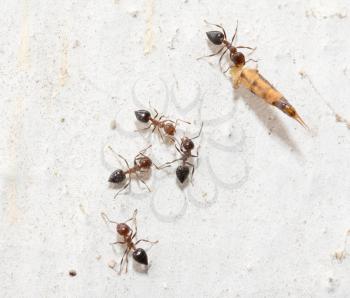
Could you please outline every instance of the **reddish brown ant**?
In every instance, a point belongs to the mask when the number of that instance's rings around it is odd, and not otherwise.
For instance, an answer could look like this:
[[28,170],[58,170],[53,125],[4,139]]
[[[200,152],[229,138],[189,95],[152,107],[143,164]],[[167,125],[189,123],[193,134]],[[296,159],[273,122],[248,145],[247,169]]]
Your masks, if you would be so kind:
[[164,166],[168,166],[172,163],[176,162],[177,161],[182,161],[182,164],[177,167],[176,171],[176,175],[180,183],[184,183],[188,176],[190,172],[190,167],[192,167],[192,170],[191,177],[193,177],[194,171],[195,169],[193,164],[187,161],[192,157],[198,157],[198,147],[197,150],[197,155],[193,155],[192,152],[195,146],[194,145],[193,140],[199,137],[201,134],[203,126],[203,122],[200,129],[200,130],[197,136],[196,136],[192,138],[185,137],[181,138],[181,143],[180,143],[175,139],[177,143],[178,143],[180,147],[178,147],[176,143],[175,146],[176,150],[180,153],[181,157],[170,162],[165,163]]
[[112,183],[119,184],[125,181],[128,174],[128,182],[116,193],[115,198],[117,197],[119,193],[126,189],[130,185],[131,179],[131,174],[135,174],[138,180],[142,182],[145,185],[149,192],[151,191],[145,182],[141,177],[140,174],[145,173],[150,171],[153,164],[156,169],[161,169],[166,167],[169,165],[166,165],[159,167],[153,163],[149,157],[144,154],[152,145],[151,145],[146,148],[138,153],[134,159],[134,166],[130,168],[129,164],[125,158],[119,154],[117,154],[109,145],[109,149],[118,157],[124,160],[127,166],[127,170],[118,169],[113,172],[109,177],[108,182]]
[[218,45],[223,45],[216,53],[198,58],[199,59],[206,57],[210,57],[215,56],[221,53],[225,49],[221,56],[219,60],[219,64],[221,68],[221,61],[225,53],[229,51],[230,55],[230,59],[235,65],[240,64],[245,64],[250,61],[258,62],[252,58],[245,62],[245,57],[243,53],[236,50],[239,49],[248,49],[253,51],[256,49],[251,47],[243,46],[233,46],[234,40],[237,34],[238,26],[238,20],[234,34],[231,40],[232,41],[228,41],[225,29],[221,26],[216,24],[212,24],[205,21],[207,24],[215,26],[221,29],[223,32],[217,31],[213,31],[205,32],[208,38],[213,44]]
[[145,123],[151,123],[145,128],[139,130],[146,130],[152,127],[153,126],[152,134],[157,128],[157,130],[163,140],[163,135],[161,131],[161,129],[163,130],[164,134],[171,137],[175,135],[176,129],[177,126],[179,121],[189,124],[191,123],[180,119],[177,119],[175,122],[171,120],[167,119],[161,120],[166,116],[162,115],[159,115],[158,110],[154,109],[156,113],[154,117],[152,117],[150,112],[146,110],[139,110],[135,111],[135,115],[138,121]]
[[[148,257],[146,252],[144,249],[136,247],[138,243],[142,242],[147,242],[153,244],[159,243],[156,241],[153,242],[145,239],[141,239],[134,242],[134,240],[137,234],[137,225],[136,221],[137,209],[135,209],[133,215],[131,218],[122,223],[120,223],[110,220],[106,214],[102,212],[101,215],[104,220],[110,223],[116,224],[116,228],[117,236],[122,237],[122,241],[117,241],[110,244],[121,244],[126,246],[124,253],[120,262],[120,267],[119,274],[121,274],[123,266],[124,258],[126,262],[125,269],[126,274],[128,270],[128,257],[130,252],[133,251],[132,256],[135,261],[143,265],[148,266]],[[133,221],[135,229],[135,232],[131,228],[126,222]]]

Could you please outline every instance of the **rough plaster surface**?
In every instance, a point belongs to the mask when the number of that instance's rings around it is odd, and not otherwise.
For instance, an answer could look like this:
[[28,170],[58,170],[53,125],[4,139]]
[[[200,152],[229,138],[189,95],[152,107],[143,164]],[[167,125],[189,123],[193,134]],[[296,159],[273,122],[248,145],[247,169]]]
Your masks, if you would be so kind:
[[[0,297],[350,297],[350,258],[347,254],[346,235],[350,227],[350,189],[349,128],[346,120],[350,120],[349,83],[350,21],[348,1],[276,1],[148,0],[62,1],[0,1],[0,38],[1,129],[0,204]],[[150,154],[160,163],[173,159],[176,152],[153,135],[135,133],[134,109],[147,106],[149,102],[170,117],[191,120],[192,126],[183,125],[180,134],[195,134],[203,120],[204,130],[200,140],[200,157],[193,184],[182,189],[175,183],[174,168],[163,172],[155,171],[147,183],[154,189],[150,194],[133,182],[131,192],[114,200],[115,189],[108,188],[106,181],[111,171],[120,165],[105,147],[110,145],[129,160],[150,143],[154,144]],[[234,91],[229,78],[220,72],[216,58],[198,61],[197,57],[216,50],[206,43],[204,19],[223,24],[231,35],[239,19],[238,43],[258,47],[251,57],[257,59],[260,72],[276,86],[297,109],[312,130],[307,132],[295,122],[242,89]],[[148,274],[139,273],[129,266],[129,274],[120,276],[108,267],[112,260],[119,262],[122,252],[117,246],[113,252],[109,243],[114,240],[114,227],[105,225],[100,216],[102,210],[117,221],[128,218],[136,207],[139,211],[139,236],[161,241],[147,252],[152,263]],[[74,278],[67,274],[72,268],[78,273]]]

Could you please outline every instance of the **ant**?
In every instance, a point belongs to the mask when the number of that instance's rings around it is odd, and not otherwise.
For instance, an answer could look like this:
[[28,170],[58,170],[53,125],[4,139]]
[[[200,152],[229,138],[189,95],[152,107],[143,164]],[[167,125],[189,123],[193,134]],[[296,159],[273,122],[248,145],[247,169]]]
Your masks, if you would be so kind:
[[135,174],[138,180],[142,182],[145,185],[149,192],[151,192],[150,188],[147,185],[143,179],[138,175],[141,173],[149,172],[153,164],[156,169],[161,169],[169,166],[165,165],[160,167],[154,164],[150,158],[144,154],[152,145],[151,145],[141,151],[135,156],[134,161],[134,166],[130,168],[129,164],[125,158],[119,154],[117,154],[109,145],[108,147],[113,153],[115,155],[124,160],[128,169],[124,171],[125,170],[119,169],[115,170],[109,177],[108,182],[112,183],[119,184],[125,181],[128,174],[128,181],[116,194],[114,198],[116,198],[120,192],[124,190],[130,185],[131,179],[131,174]]
[[[132,217],[124,222],[120,223],[110,220],[106,214],[102,212],[101,215],[104,221],[108,221],[110,223],[116,224],[116,228],[117,236],[120,236],[122,239],[122,241],[117,241],[110,244],[125,244],[126,248],[120,262],[120,266],[119,275],[122,271],[122,266],[125,258],[126,263],[125,268],[125,274],[128,270],[128,257],[130,252],[133,251],[132,256],[135,261],[143,265],[148,266],[148,257],[146,252],[144,249],[136,247],[138,243],[142,242],[147,242],[155,245],[158,241],[153,242],[145,239],[141,239],[134,242],[134,240],[137,234],[137,226],[136,221],[137,209],[135,209]],[[135,232],[131,228],[126,222],[133,221],[135,229]]]
[[157,128],[157,130],[161,137],[164,142],[163,135],[161,132],[162,128],[165,134],[166,135],[171,137],[175,135],[176,129],[177,126],[179,121],[189,124],[191,123],[180,119],[177,119],[175,122],[171,120],[167,119],[162,120],[164,117],[164,115],[160,115],[158,119],[159,112],[155,109],[154,110],[156,113],[154,117],[152,117],[150,112],[146,110],[139,110],[135,111],[135,115],[138,121],[145,123],[150,123],[148,127],[139,130],[144,130],[148,129],[152,126],[154,127],[152,131],[152,134]]
[[221,26],[216,24],[212,24],[205,21],[207,24],[215,26],[221,29],[223,32],[217,31],[213,31],[205,32],[208,38],[213,44],[218,45],[222,45],[221,49],[216,53],[198,58],[199,59],[206,57],[210,57],[215,56],[221,53],[225,49],[221,56],[219,60],[220,68],[221,66],[221,61],[225,53],[228,51],[230,52],[230,60],[235,64],[245,64],[250,61],[258,62],[252,58],[245,62],[245,55],[241,52],[237,51],[237,49],[248,49],[253,51],[256,49],[251,47],[243,46],[238,46],[236,47],[232,45],[237,34],[238,26],[238,20],[234,34],[231,40],[232,41],[228,41],[225,29]]
[[237,89],[241,84],[254,94],[261,98],[267,103],[274,106],[301,124],[304,128],[308,128],[306,124],[299,115],[296,110],[280,92],[267,80],[261,75],[257,69],[251,69],[244,66],[250,61],[258,62],[250,58],[247,62],[243,53],[237,51],[237,49],[242,48],[253,50],[256,49],[244,46],[233,46],[232,44],[236,36],[238,27],[238,21],[237,23],[235,31],[230,43],[227,39],[226,33],[223,27],[215,24],[211,24],[221,29],[223,31],[212,31],[206,32],[208,38],[214,45],[223,45],[218,52],[205,57],[208,57],[217,55],[225,48],[226,48],[219,60],[220,67],[222,58],[228,49],[230,53],[230,60],[234,63],[223,73],[226,73],[229,69],[233,82],[234,88]]
[[193,164],[187,161],[192,157],[198,157],[198,147],[197,150],[197,155],[193,155],[192,152],[195,146],[194,145],[193,140],[199,137],[201,134],[203,126],[203,122],[200,129],[200,130],[197,136],[196,136],[192,138],[185,137],[181,138],[181,143],[180,143],[175,139],[179,145],[181,147],[178,147],[175,143],[175,147],[177,151],[181,154],[181,157],[170,162],[165,163],[164,165],[166,166],[170,166],[170,164],[175,162],[178,161],[182,161],[182,164],[177,167],[176,172],[176,176],[182,185],[187,178],[190,172],[190,167],[192,167],[192,172],[191,177],[193,177],[194,171],[195,169]]

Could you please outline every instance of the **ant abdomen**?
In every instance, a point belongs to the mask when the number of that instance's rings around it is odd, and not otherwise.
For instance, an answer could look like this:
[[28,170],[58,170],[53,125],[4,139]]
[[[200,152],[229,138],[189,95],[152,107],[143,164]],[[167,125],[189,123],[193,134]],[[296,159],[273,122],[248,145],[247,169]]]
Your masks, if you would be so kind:
[[221,45],[223,40],[224,40],[224,34],[222,32],[218,31],[208,31],[210,32],[206,32],[206,34],[208,38],[213,44],[217,45]]
[[128,236],[131,230],[129,226],[127,224],[123,223],[118,223],[116,229],[118,234],[122,236]]
[[110,176],[108,180],[108,182],[113,183],[120,183],[124,181],[126,177],[126,176],[123,170],[119,169],[118,169],[114,171]]
[[181,165],[177,167],[176,171],[176,175],[178,179],[181,183],[185,183],[184,182],[187,178],[189,174],[190,170],[188,166],[186,165]]
[[138,121],[145,123],[149,122],[149,121],[151,117],[151,115],[149,111],[145,110],[137,110],[136,112],[135,110],[135,115]]
[[132,255],[134,260],[141,264],[146,265],[147,267],[148,263],[148,258],[146,253],[144,249],[140,248],[137,248],[133,253]]

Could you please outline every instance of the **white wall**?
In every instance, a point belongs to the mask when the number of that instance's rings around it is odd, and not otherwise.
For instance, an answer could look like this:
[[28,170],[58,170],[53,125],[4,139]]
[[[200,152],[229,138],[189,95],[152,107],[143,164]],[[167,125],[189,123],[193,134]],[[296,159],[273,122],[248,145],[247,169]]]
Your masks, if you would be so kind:
[[[149,0],[59,1],[1,1],[0,36],[1,131],[0,202],[0,297],[329,297],[348,297],[350,293],[350,255],[338,262],[333,255],[343,250],[347,232],[350,228],[350,188],[349,129],[345,122],[350,119],[349,1],[271,1]],[[134,110],[147,106],[149,102],[170,117],[191,120],[192,126],[183,125],[179,135],[196,133],[204,120],[204,130],[200,140],[200,156],[193,183],[181,189],[175,182],[174,167],[164,172],[154,171],[148,183],[154,190],[149,194],[133,180],[131,192],[114,200],[115,190],[108,188],[107,177],[119,164],[105,147],[110,145],[130,161],[139,150],[152,143],[151,156],[159,163],[174,159],[176,151],[160,142],[159,138],[135,132]],[[224,25],[230,36],[239,19],[238,43],[258,48],[251,57],[257,59],[260,72],[279,89],[296,108],[311,128],[309,132],[289,118],[243,89],[234,91],[228,76],[221,73],[216,57],[198,62],[196,58],[216,50],[207,43],[205,33],[213,28],[204,24],[203,19]],[[122,252],[117,246],[114,252],[109,244],[114,240],[114,227],[105,225],[100,216],[102,210],[117,221],[129,218],[136,207],[139,211],[139,236],[161,241],[147,251],[152,265],[147,275],[137,272],[129,265],[129,274],[119,276],[106,265],[113,259],[119,262]],[[70,278],[68,271],[75,269],[78,276]],[[111,129],[113,119],[117,128]]]

